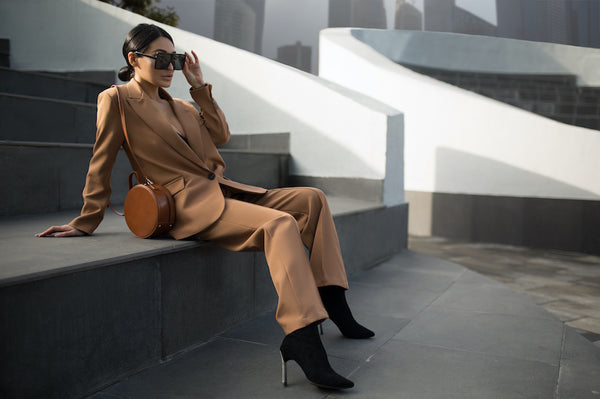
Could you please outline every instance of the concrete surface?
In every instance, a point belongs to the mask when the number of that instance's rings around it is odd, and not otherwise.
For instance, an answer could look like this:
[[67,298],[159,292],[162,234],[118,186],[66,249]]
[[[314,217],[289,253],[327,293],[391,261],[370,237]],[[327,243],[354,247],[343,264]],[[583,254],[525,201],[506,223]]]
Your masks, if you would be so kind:
[[[128,230],[123,217],[118,216],[107,209],[104,219],[95,233],[90,236],[56,240],[35,238],[34,234],[42,231],[52,225],[63,225],[79,215],[79,211],[69,211],[52,213],[41,215],[29,215],[0,218],[0,253],[4,256],[0,265],[0,287],[46,278],[59,276],[67,273],[92,269],[104,265],[136,260],[204,246],[205,243],[193,240],[182,240],[178,241],[167,238],[144,240],[134,237]],[[360,249],[356,231],[345,232],[354,224],[368,223],[363,213],[379,222],[380,226],[393,216],[381,204],[339,197],[327,197],[333,214],[344,250],[348,265],[355,265],[353,258],[366,255]],[[372,265],[381,258],[406,247],[406,237],[399,237],[406,228],[406,207],[389,208],[394,216],[403,217],[396,226],[389,227],[395,244],[386,247],[380,255],[370,260],[366,265]],[[384,240],[381,236],[379,249],[383,249]],[[373,228],[376,226],[367,226],[363,228]],[[398,242],[405,244],[399,247]]]
[[[0,140],[0,169],[6,172],[6,185],[11,188],[11,195],[0,198],[0,216],[9,216],[80,209],[82,204],[82,191],[85,184],[85,178],[92,152],[92,144],[77,144],[14,142]],[[290,159],[288,153],[260,152],[232,149],[219,151],[227,165],[226,176],[234,180],[268,188],[286,186]],[[132,169],[123,150],[121,150],[112,171],[112,190],[111,201],[115,204],[123,203],[128,189],[128,176]]]
[[513,291],[505,285],[454,263],[407,250],[373,268],[355,275],[350,280],[349,302],[357,319],[377,332],[373,339],[358,341],[344,339],[330,321],[325,321],[323,341],[335,370],[355,381],[355,388],[341,392],[321,390],[308,383],[296,363],[290,362],[288,368],[288,387],[283,387],[280,381],[280,362],[278,350],[283,334],[271,312],[220,334],[207,343],[158,366],[149,368],[93,395],[91,399],[156,398],[331,398],[351,397],[362,398],[566,398],[597,398],[600,394],[600,349],[531,300],[527,295]]
[[600,347],[600,257],[582,253],[536,249],[505,245],[478,243],[432,237],[413,237],[409,241],[409,248],[413,251],[434,256],[454,262],[503,283],[515,291],[527,294],[536,303],[579,332]]
[[[47,226],[65,224],[79,212],[67,212],[0,219],[0,359],[11,367],[0,367],[0,398],[80,398],[152,365],[156,365],[204,343],[223,331],[275,309],[276,296],[263,253],[227,251],[209,243],[191,240],[175,241],[171,239],[141,240],[128,232],[123,219],[109,212],[95,235],[85,237],[56,239],[34,237],[34,233],[44,230]],[[348,273],[364,270],[406,248],[407,206],[386,207],[380,204],[340,198],[329,198]],[[365,231],[375,232],[366,236],[359,233]]]

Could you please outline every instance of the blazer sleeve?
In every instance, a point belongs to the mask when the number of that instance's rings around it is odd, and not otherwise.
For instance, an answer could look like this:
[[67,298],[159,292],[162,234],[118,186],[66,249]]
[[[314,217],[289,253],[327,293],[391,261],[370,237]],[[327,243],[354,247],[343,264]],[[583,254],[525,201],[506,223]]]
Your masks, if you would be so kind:
[[71,221],[69,225],[91,235],[102,221],[111,195],[111,174],[119,149],[124,141],[124,134],[122,129],[115,87],[101,92],[98,98],[97,123],[96,141],[94,145],[92,157],[90,161],[83,193],[83,205],[80,216]]
[[230,131],[224,114],[212,96],[212,85],[206,83],[205,85],[195,89],[190,89],[190,93],[195,102],[200,106],[200,114],[201,120],[205,127],[208,131],[215,146],[219,146],[228,142],[230,138]]

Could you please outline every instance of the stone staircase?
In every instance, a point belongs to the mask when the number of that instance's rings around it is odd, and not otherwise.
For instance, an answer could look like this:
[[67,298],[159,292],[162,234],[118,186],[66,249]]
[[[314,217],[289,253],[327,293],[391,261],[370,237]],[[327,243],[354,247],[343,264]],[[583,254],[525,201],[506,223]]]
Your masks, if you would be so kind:
[[[0,398],[76,398],[90,395],[102,388],[152,365],[168,361],[186,351],[204,343],[216,334],[275,308],[276,298],[263,253],[233,253],[202,241],[161,239],[144,240],[135,238],[128,230],[123,219],[109,212],[95,234],[87,237],[60,239],[37,239],[33,235],[50,225],[65,224],[79,213],[83,185],[95,135],[96,96],[106,85],[51,74],[16,71],[5,66],[0,68],[0,167],[5,176],[4,190],[0,200],[0,320]],[[406,248],[407,230],[407,204],[389,207],[379,203],[332,196],[330,202],[349,274],[368,268]],[[234,135],[222,151],[229,178],[270,188],[287,185],[288,180],[289,134]],[[120,154],[113,172],[111,201],[118,206],[123,202],[127,188],[126,177],[131,169],[124,154]]]

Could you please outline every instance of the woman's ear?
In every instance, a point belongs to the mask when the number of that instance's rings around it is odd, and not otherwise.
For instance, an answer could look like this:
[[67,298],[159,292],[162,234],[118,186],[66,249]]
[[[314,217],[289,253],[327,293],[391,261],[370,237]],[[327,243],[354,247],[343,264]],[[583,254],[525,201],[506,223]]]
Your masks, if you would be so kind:
[[130,65],[134,67],[136,67],[138,66],[137,61],[137,56],[133,53],[135,52],[129,52],[128,55],[128,60]]

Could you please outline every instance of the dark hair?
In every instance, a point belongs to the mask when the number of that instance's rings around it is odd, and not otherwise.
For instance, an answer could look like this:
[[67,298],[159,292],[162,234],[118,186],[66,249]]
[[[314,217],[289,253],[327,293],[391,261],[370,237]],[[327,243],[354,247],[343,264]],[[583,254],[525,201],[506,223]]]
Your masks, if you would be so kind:
[[127,66],[121,68],[118,74],[119,79],[123,81],[128,81],[134,76],[134,67],[129,63],[128,56],[129,52],[133,52],[137,51],[144,52],[150,44],[151,42],[160,37],[164,37],[168,39],[173,43],[173,40],[169,33],[163,29],[155,25],[147,24],[139,24],[128,32],[124,41],[122,51],[127,64]]

